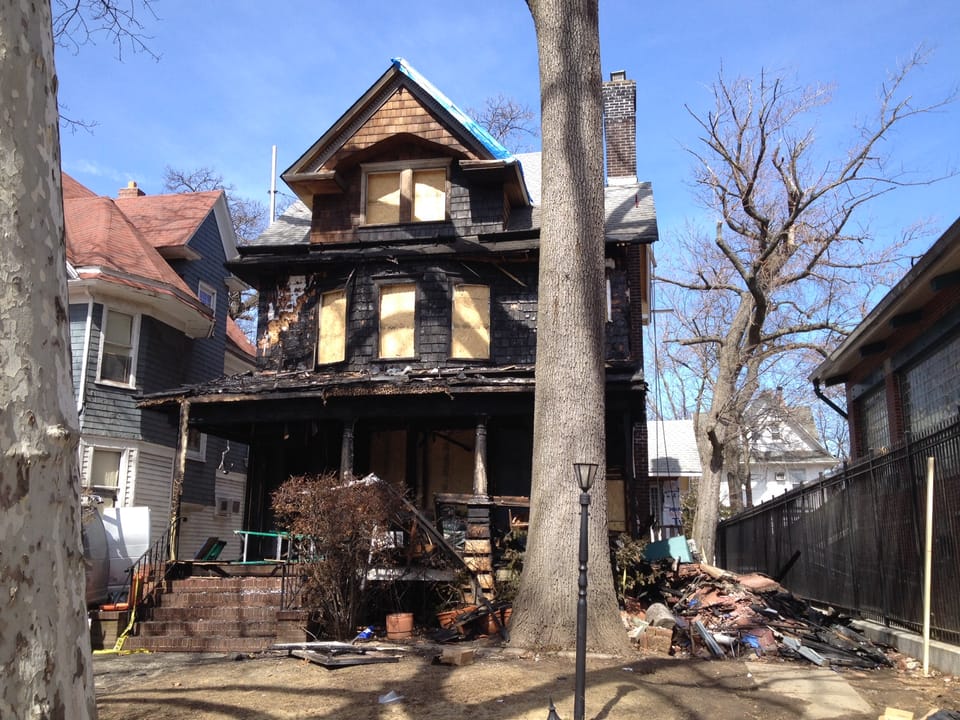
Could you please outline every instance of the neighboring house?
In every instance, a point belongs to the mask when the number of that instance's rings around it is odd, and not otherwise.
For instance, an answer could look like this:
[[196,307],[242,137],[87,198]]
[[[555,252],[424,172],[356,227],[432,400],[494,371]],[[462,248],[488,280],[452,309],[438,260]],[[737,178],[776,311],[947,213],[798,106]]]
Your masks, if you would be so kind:
[[[780,389],[761,393],[748,410],[748,424],[750,428],[750,459],[748,473],[751,485],[751,500],[753,505],[761,503],[807,482],[815,480],[836,467],[839,461],[828,452],[820,440],[811,409],[807,407],[789,407],[784,404]],[[727,487],[720,490],[723,497],[728,498]]]
[[[269,507],[270,492],[294,473],[333,471],[360,476],[370,472],[404,487],[423,511],[433,518],[437,507],[451,502],[518,514],[530,490],[540,228],[539,154],[515,157],[403,60],[398,60],[281,176],[300,200],[227,266],[259,291],[258,372],[153,395],[142,403],[177,415],[187,406],[191,427],[251,442],[249,530],[268,531],[274,527]],[[650,523],[641,327],[648,319],[651,248],[657,233],[651,185],[636,181],[635,84],[620,74],[604,86],[608,178],[606,186],[606,346],[607,473],[611,530],[645,533]]]
[[647,421],[650,486],[650,506],[656,518],[656,524],[651,530],[651,540],[660,540],[683,534],[681,509],[683,497],[697,484],[702,476],[702,468],[692,420],[671,420],[667,421]]
[[852,462],[884,455],[896,448],[903,448],[957,422],[960,411],[960,222],[959,218],[913,266],[834,352],[812,374],[811,379],[818,392],[825,386],[845,384]]
[[[63,184],[73,378],[81,432],[79,455],[82,486],[100,498],[104,506],[150,507],[150,534],[156,540],[170,525],[171,493],[178,429],[166,414],[137,407],[137,396],[190,382],[199,382],[254,367],[255,349],[228,315],[228,290],[243,286],[223,265],[236,257],[235,238],[223,192],[147,196],[132,183],[114,199],[98,196],[64,173]],[[227,534],[240,527],[244,500],[246,447],[197,432],[190,433],[183,493],[181,548],[192,555],[208,536]]]

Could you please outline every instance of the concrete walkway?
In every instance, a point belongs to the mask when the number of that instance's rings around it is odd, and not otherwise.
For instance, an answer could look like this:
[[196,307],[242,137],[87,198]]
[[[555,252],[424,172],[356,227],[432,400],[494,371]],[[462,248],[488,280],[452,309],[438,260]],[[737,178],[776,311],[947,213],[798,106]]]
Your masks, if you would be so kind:
[[804,701],[804,711],[800,717],[806,720],[828,720],[834,718],[849,718],[871,713],[871,707],[839,674],[827,668],[810,666],[782,665],[747,661],[745,665],[758,687],[789,697]]

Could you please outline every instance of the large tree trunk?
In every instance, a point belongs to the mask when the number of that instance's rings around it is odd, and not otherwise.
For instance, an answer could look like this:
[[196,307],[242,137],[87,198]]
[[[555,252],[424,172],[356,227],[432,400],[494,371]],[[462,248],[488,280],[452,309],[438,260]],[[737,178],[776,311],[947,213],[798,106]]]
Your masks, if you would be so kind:
[[603,221],[601,90],[597,2],[564,2],[560,0],[528,0],[537,33],[540,65],[543,154],[543,212],[540,252],[534,447],[530,527],[521,585],[514,607],[513,641],[524,647],[570,648],[574,647],[578,588],[579,491],[572,466],[576,462],[596,462],[600,468],[591,496],[589,533],[588,648],[605,651],[626,650],[628,643],[619,618],[608,551],[604,429]]
[[84,597],[84,570],[80,528],[79,489],[72,476],[78,426],[71,382],[56,92],[49,2],[34,0],[4,0],[0,7],[0,291],[0,448],[0,671],[0,718],[96,718]]

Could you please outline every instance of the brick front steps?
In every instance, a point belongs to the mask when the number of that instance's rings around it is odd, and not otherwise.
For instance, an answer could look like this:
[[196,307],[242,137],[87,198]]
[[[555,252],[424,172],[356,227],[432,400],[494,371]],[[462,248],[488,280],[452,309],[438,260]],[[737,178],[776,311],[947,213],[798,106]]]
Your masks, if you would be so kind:
[[[266,650],[275,643],[306,640],[307,613],[300,611],[280,611],[281,578],[277,577],[190,577],[169,582],[167,590],[160,595],[156,606],[139,610],[135,630],[125,639],[123,650],[136,650],[190,652],[256,652]],[[97,649],[97,638],[93,637],[94,648]],[[101,628],[98,635],[105,637]]]

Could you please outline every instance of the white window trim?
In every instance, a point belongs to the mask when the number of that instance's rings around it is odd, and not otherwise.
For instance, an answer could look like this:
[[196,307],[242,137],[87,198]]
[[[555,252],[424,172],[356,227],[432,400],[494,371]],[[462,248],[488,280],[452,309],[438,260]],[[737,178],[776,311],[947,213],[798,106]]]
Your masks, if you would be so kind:
[[[217,301],[218,297],[217,290],[210,284],[202,280],[198,281],[198,298],[203,304],[211,309],[215,319],[217,315]],[[212,299],[212,305],[206,305],[200,296],[201,292],[204,292],[210,295]]]
[[186,459],[202,462],[206,462],[207,434],[200,431],[200,446],[198,450],[193,450],[188,446],[186,449]]
[[[85,471],[82,478],[82,485],[96,495],[101,495],[108,492],[115,495],[114,506],[123,506],[128,488],[128,482],[129,464],[131,460],[131,451],[130,447],[99,441],[93,444],[85,444],[83,448],[84,458],[83,466]],[[93,456],[96,450],[111,452],[120,452],[120,458],[117,486],[113,487],[92,484],[90,475],[93,465]]]
[[106,331],[109,313],[112,309],[104,303],[102,307],[101,323],[97,363],[97,371],[96,382],[100,384],[124,388],[135,388],[140,334],[141,313],[129,311],[119,308],[113,308],[114,312],[132,315],[131,330],[131,369],[127,383],[101,378],[104,348],[106,341]]
[[[445,222],[449,219],[450,197],[450,172],[451,158],[434,158],[428,159],[382,162],[376,163],[361,163],[362,176],[361,181],[361,212],[360,225],[368,227],[388,227],[394,225],[417,225],[432,222]],[[367,197],[367,177],[371,174],[393,172],[401,172],[408,169],[412,170],[435,169],[445,169],[447,175],[444,199],[445,207],[444,220],[420,221],[410,220],[384,224],[368,224],[366,219]]]

